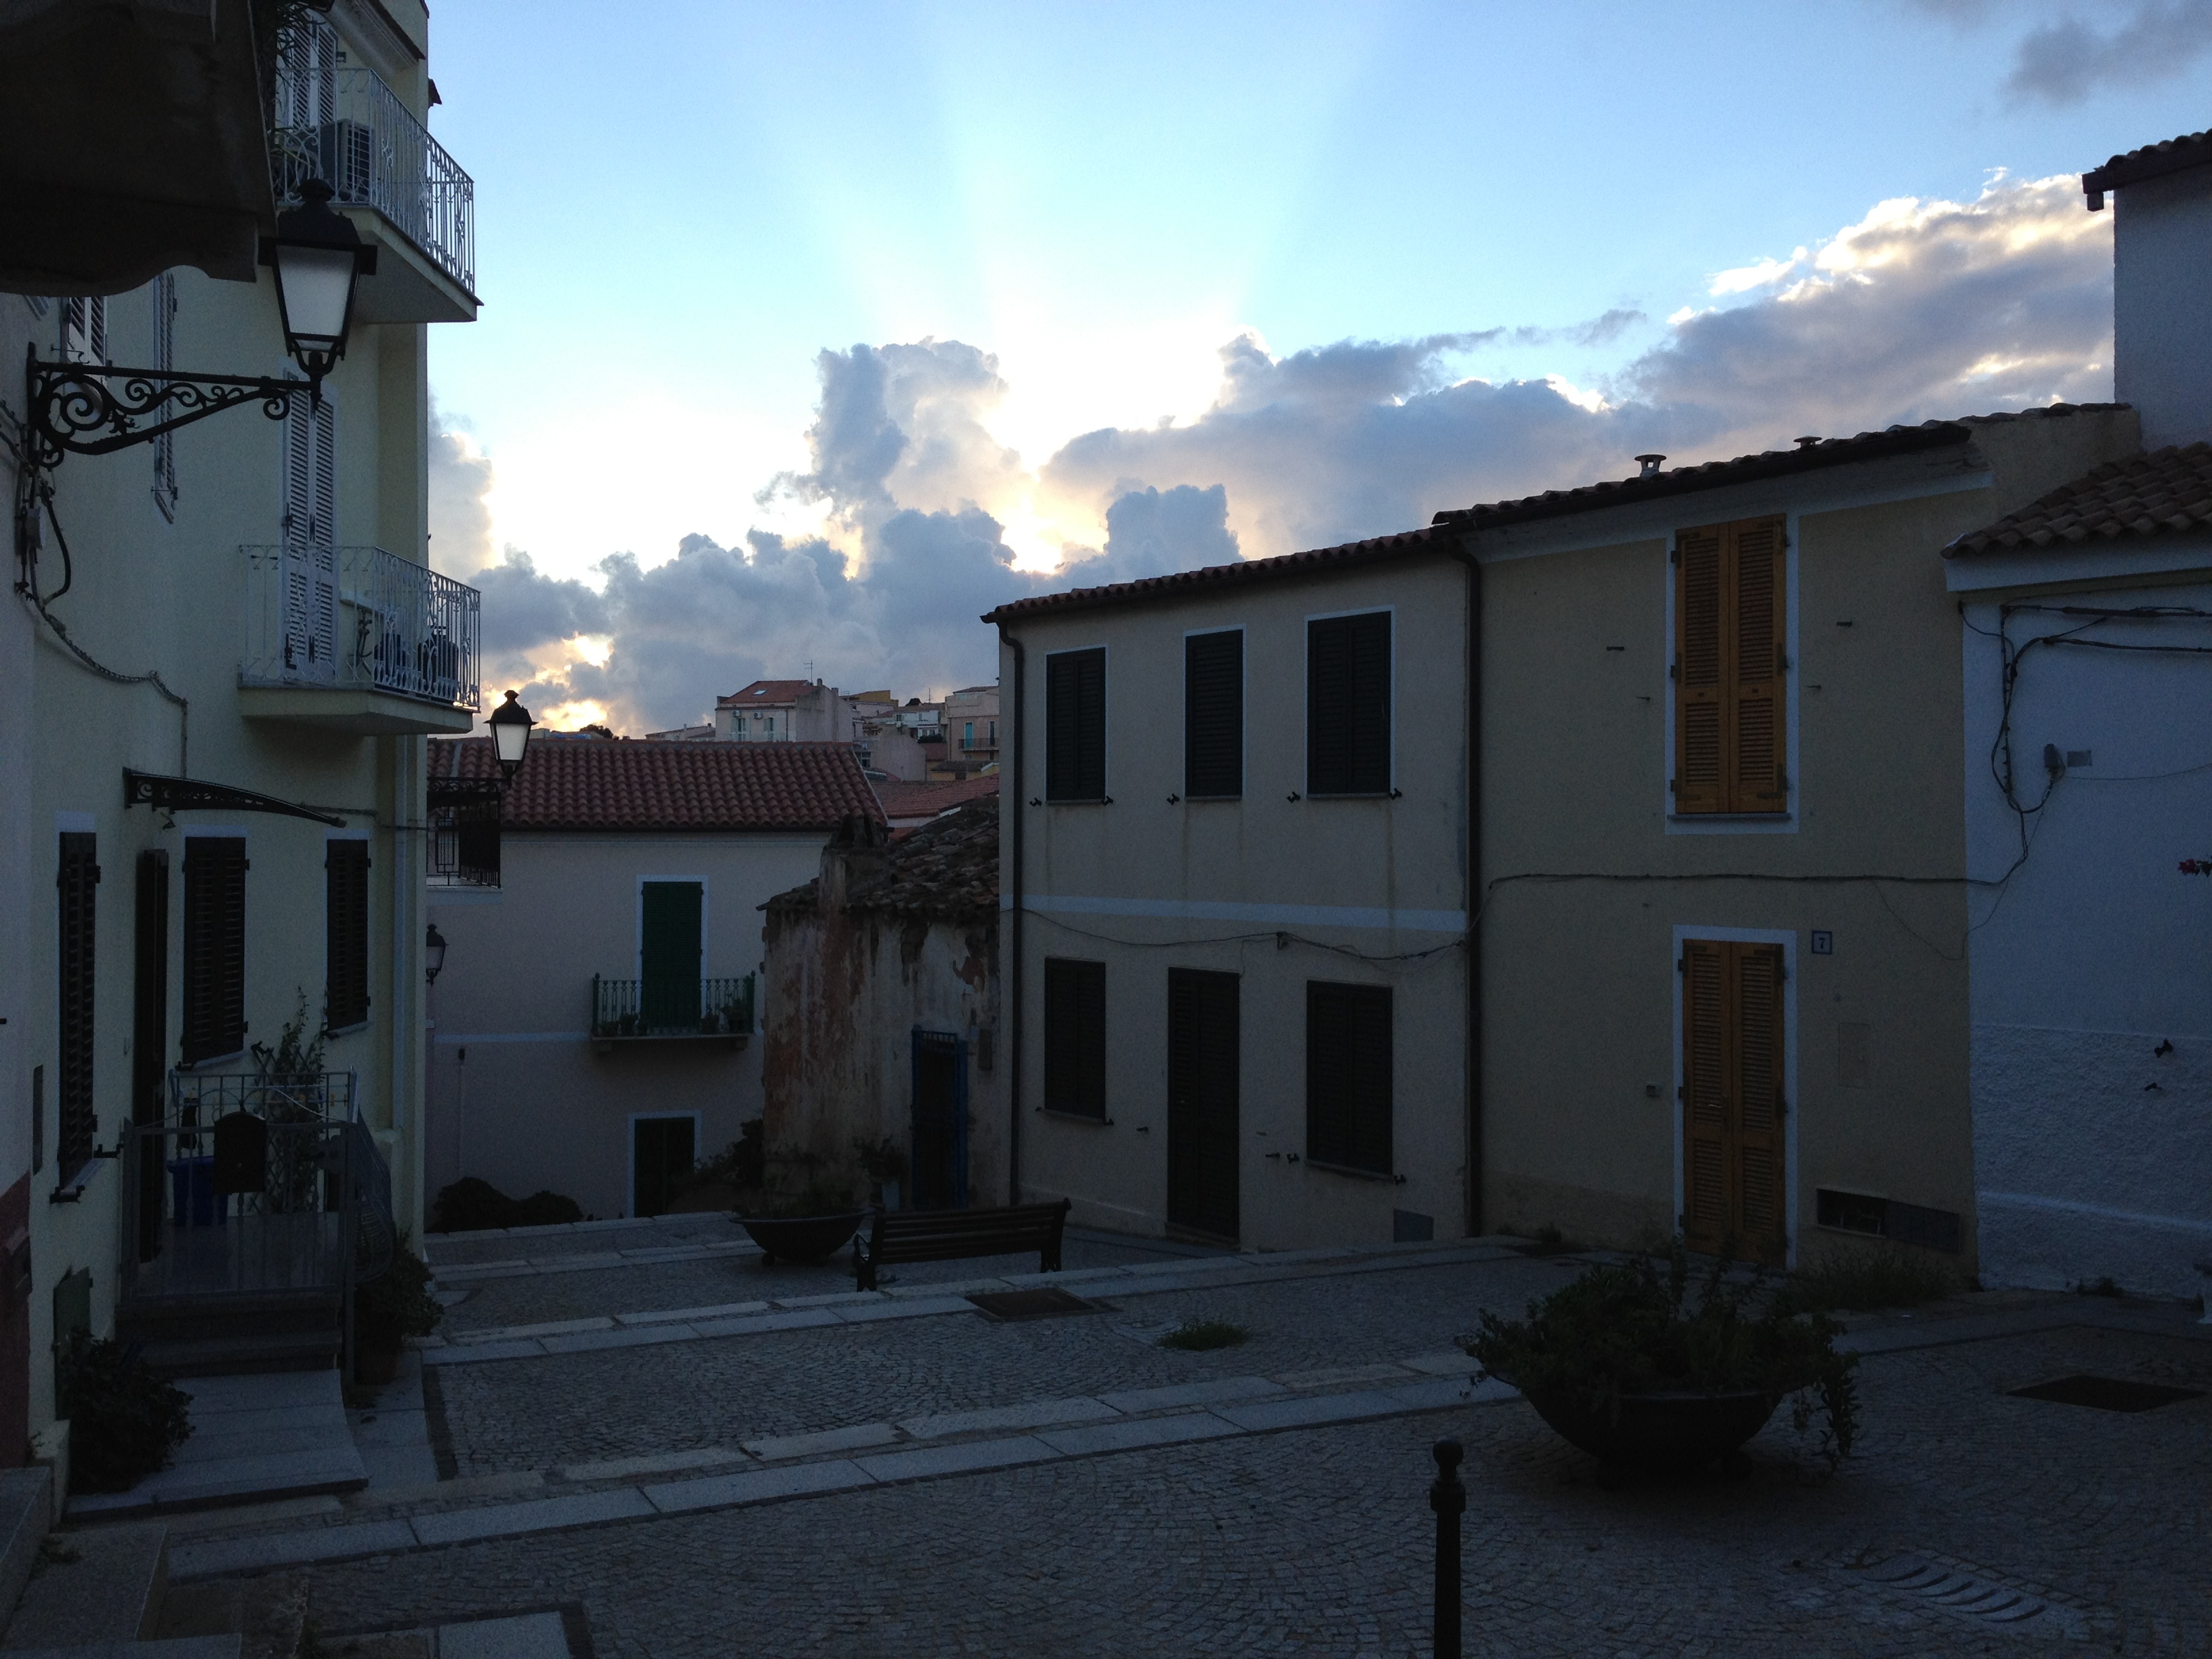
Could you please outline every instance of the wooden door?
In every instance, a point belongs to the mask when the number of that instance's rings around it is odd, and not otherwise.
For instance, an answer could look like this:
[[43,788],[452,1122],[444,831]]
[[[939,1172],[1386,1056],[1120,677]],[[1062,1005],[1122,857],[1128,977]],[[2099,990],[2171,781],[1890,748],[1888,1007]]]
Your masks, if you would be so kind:
[[641,888],[641,1006],[647,1031],[696,1030],[701,1018],[703,887],[696,882],[647,882]]
[[1168,1214],[1170,1224],[1219,1238],[1235,1240],[1239,1230],[1238,1130],[1239,1106],[1239,978],[1234,974],[1170,969],[1169,977]]
[[1691,1249],[1778,1263],[1786,1251],[1783,954],[1780,945],[1691,939],[1683,945],[1683,1231]]

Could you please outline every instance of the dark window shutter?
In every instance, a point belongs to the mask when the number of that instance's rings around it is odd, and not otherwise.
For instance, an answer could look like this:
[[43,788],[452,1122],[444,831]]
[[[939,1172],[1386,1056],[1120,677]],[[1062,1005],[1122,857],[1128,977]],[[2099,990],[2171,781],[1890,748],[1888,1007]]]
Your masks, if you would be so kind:
[[1732,1045],[1727,994],[1729,946],[1723,943],[1693,940],[1684,942],[1682,963],[1683,986],[1684,1237],[1693,1249],[1716,1250],[1730,1230],[1726,1172],[1729,1121],[1728,1057]]
[[187,1064],[238,1053],[245,1047],[244,982],[246,842],[242,838],[195,836],[187,841],[184,907],[182,1059]]
[[1193,798],[1235,798],[1242,795],[1243,633],[1240,629],[1190,635],[1186,638],[1186,712],[1184,794]]
[[1105,796],[1105,650],[1099,648],[1050,654],[1047,659],[1047,799],[1057,801],[1096,801]]
[[1104,1119],[1105,1114],[1105,963],[1097,962],[1046,957],[1044,963],[1044,1106],[1048,1109]]
[[92,1156],[97,1133],[94,1101],[96,890],[100,878],[94,834],[61,833],[58,873],[58,1079],[57,1157],[58,1181],[64,1186]]
[[331,1030],[366,1023],[369,1011],[369,849],[367,842],[348,840],[326,842],[326,959],[325,1024]]
[[1170,968],[1168,975],[1168,1211],[1170,1223],[1232,1239],[1239,1233],[1240,979],[1236,974]]
[[1385,794],[1391,787],[1391,617],[1388,611],[1310,621],[1308,665],[1308,793],[1314,794]]
[[134,1021],[132,1054],[132,1121],[142,1124],[161,1122],[166,1110],[165,1084],[168,980],[169,856],[165,849],[142,850],[137,861],[135,927]]
[[1376,1174],[1392,1173],[1394,1092],[1393,993],[1389,987],[1311,981],[1307,985],[1307,1158],[1313,1162]]

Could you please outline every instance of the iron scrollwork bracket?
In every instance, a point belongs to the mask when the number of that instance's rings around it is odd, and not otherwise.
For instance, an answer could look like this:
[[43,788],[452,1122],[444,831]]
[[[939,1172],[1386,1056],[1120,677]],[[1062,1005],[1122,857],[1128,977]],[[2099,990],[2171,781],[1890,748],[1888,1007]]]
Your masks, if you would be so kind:
[[41,362],[32,349],[27,369],[27,422],[34,465],[51,469],[67,453],[104,454],[156,439],[163,434],[240,404],[259,403],[265,416],[273,421],[285,418],[297,398],[319,402],[319,382],[303,380],[207,374],[65,362]]

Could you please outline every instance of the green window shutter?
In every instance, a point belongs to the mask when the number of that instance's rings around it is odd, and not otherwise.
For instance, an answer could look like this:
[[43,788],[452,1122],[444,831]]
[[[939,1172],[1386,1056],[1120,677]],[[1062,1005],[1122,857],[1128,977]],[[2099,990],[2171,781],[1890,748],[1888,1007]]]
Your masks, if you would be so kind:
[[647,1030],[696,1029],[701,1019],[703,887],[699,883],[647,882],[641,888],[641,966],[642,1012]]
[[1047,957],[1044,962],[1043,1103],[1047,1109],[1103,1119],[1106,1114],[1105,1075],[1105,963],[1098,962]]
[[1168,1208],[1170,1222],[1231,1239],[1239,1234],[1240,979],[1231,973],[1171,968],[1168,975]]
[[326,843],[326,963],[325,1025],[337,1030],[367,1022],[369,1008],[369,848],[365,841],[335,841]]
[[180,1052],[186,1065],[238,1053],[245,1048],[246,1028],[244,1006],[245,879],[248,866],[244,838],[193,836],[186,842],[183,957],[183,1025]]
[[1310,1161],[1376,1174],[1392,1174],[1394,1095],[1393,991],[1386,986],[1310,981],[1307,987],[1306,1033],[1307,1157]]
[[1106,794],[1105,733],[1105,650],[1099,648],[1055,653],[1047,656],[1047,732],[1046,797],[1054,801],[1097,801]]
[[1315,795],[1388,793],[1391,787],[1391,615],[1382,611],[1315,620],[1308,623],[1308,793]]
[[1185,643],[1185,796],[1199,799],[1237,798],[1243,793],[1243,631],[1226,630],[1187,636]]

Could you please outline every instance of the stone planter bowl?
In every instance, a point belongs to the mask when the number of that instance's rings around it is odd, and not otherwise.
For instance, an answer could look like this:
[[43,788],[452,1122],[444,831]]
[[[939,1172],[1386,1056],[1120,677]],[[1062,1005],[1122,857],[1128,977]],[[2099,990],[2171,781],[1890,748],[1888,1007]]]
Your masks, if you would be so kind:
[[1657,1473],[1679,1472],[1705,1467],[1737,1450],[1764,1427],[1780,1402],[1778,1397],[1764,1391],[1652,1393],[1622,1396],[1617,1419],[1577,1393],[1523,1392],[1543,1421],[1571,1443],[1614,1468]]
[[850,1240],[868,1212],[862,1208],[811,1217],[776,1218],[738,1217],[734,1218],[763,1252],[763,1266],[774,1266],[779,1260],[795,1262],[813,1262],[823,1260]]

